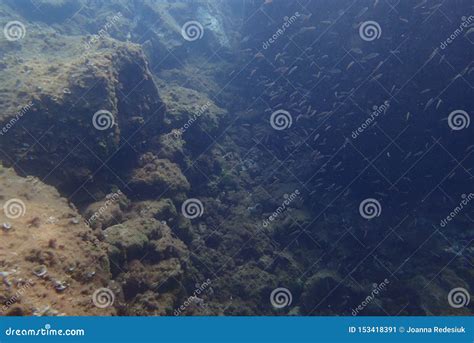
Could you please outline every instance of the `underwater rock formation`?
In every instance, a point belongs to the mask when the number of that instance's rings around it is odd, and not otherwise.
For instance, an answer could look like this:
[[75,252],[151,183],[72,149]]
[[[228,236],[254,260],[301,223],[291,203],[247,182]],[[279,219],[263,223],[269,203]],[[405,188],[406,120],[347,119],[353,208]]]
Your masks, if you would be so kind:
[[[15,164],[24,172],[46,179],[62,190],[75,189],[86,181],[92,181],[92,177],[104,180],[99,167],[116,156],[124,156],[132,160],[135,149],[139,151],[143,142],[159,132],[164,114],[164,108],[140,48],[136,45],[114,41],[106,38],[89,50],[82,48],[82,39],[77,37],[66,37],[51,33],[41,32],[30,38],[31,44],[26,43],[20,50],[21,60],[14,54],[8,54],[2,59],[7,67],[1,72],[6,76],[1,91],[3,95],[1,122],[8,129],[9,139],[2,144],[6,163]],[[42,39],[47,36],[55,39]]]
[[107,287],[111,279],[109,268],[109,261],[105,253],[105,245],[96,238],[92,231],[83,221],[77,210],[58,194],[57,190],[32,177],[19,177],[12,169],[0,167],[0,202],[5,205],[0,213],[1,226],[0,230],[0,277],[2,281],[0,285],[0,315],[115,315],[114,307],[100,308],[93,305],[93,292],[102,287]]
[[[472,314],[472,307],[456,310],[446,307],[446,292],[455,287],[473,288],[473,245],[463,250],[461,242],[472,242],[470,221],[458,218],[463,229],[452,230],[448,239],[432,234],[433,222],[423,217],[434,209],[406,214],[415,220],[392,229],[391,220],[405,211],[396,211],[385,190],[378,187],[387,182],[371,169],[365,174],[365,160],[357,153],[351,157],[347,132],[360,114],[387,94],[364,90],[355,106],[350,95],[373,70],[384,67],[380,57],[353,37],[357,23],[350,21],[331,26],[339,38],[297,50],[292,44],[304,46],[318,29],[327,30],[326,11],[321,11],[321,2],[335,6],[335,2],[308,1],[309,13],[302,13],[297,1],[138,1],[36,0],[26,5],[10,0],[0,4],[0,17],[21,19],[28,26],[25,38],[12,42],[0,39],[0,160],[21,176],[33,175],[42,179],[33,183],[5,169],[0,176],[1,205],[13,198],[23,199],[28,212],[16,222],[3,218],[0,267],[2,304],[13,303],[3,314],[165,315],[348,315],[394,270],[386,292],[372,300],[359,313],[381,315],[397,313],[407,315]],[[357,213],[359,197],[369,191],[382,196],[384,217],[368,222]],[[102,286],[111,289],[115,298],[114,305],[101,310],[91,302],[91,293]],[[270,124],[273,110],[286,106],[291,115],[288,129],[278,130]],[[275,288],[289,289],[292,304],[278,309],[269,300]],[[261,47],[263,42],[277,33],[284,11],[292,26],[273,46]],[[399,153],[388,149],[376,163],[384,173],[391,173]],[[410,130],[416,125],[397,108],[388,120],[398,120]],[[187,199],[201,205],[198,215],[189,217],[181,208]],[[186,22],[198,21],[196,42],[183,34]],[[383,145],[386,135],[375,130],[368,147]],[[411,153],[398,164],[408,169],[415,156]],[[396,143],[408,151],[414,143],[407,138]],[[426,129],[408,136],[430,138],[432,133]],[[430,249],[416,250],[428,236]],[[345,56],[337,56],[344,44],[349,46]],[[27,286],[30,269],[35,288]],[[411,265],[404,260],[415,250]],[[333,57],[343,65],[333,67]],[[21,299],[14,294],[25,288]]]
[[159,159],[151,153],[148,153],[141,156],[139,160],[139,168],[134,169],[130,177],[130,186],[134,191],[134,196],[139,197],[152,198],[154,194],[155,196],[164,194],[179,195],[189,190],[190,186],[186,178],[182,173],[178,165],[175,164],[166,159]]
[[[127,306],[124,314],[133,315],[153,314],[158,315],[171,314],[174,305],[178,300],[178,296],[181,292],[181,283],[188,268],[189,252],[185,244],[173,235],[171,230],[165,223],[152,219],[132,219],[110,227],[104,231],[105,240],[109,245],[109,255],[112,271],[116,275],[115,279],[122,284],[125,301],[131,301],[131,307]],[[143,301],[147,302],[147,306],[139,308]]]
[[124,219],[124,213],[130,205],[130,202],[124,194],[119,190],[116,192],[107,194],[103,200],[95,202],[87,206],[87,207],[83,212],[84,219],[89,226],[95,229],[104,229],[115,224],[121,223]]

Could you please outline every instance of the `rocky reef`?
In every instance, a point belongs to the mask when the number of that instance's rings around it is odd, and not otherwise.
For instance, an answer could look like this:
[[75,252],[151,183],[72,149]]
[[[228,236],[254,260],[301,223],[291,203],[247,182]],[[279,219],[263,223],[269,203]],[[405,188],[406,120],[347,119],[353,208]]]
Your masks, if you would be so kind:
[[[0,223],[0,266],[2,315],[352,315],[425,315],[472,314],[472,306],[458,309],[446,305],[447,292],[456,287],[473,288],[473,244],[464,249],[448,244],[442,236],[433,236],[429,249],[415,250],[430,233],[432,223],[415,215],[393,229],[394,235],[375,230],[360,216],[355,203],[359,193],[343,188],[342,164],[331,165],[331,157],[342,151],[344,162],[353,162],[345,153],[346,141],[338,150],[329,144],[330,125],[323,125],[337,101],[314,110],[298,92],[313,85],[315,70],[305,70],[296,81],[291,78],[304,68],[314,68],[313,61],[296,49],[284,53],[259,46],[263,39],[272,36],[280,12],[296,13],[295,5],[280,1],[271,2],[155,1],[107,1],[38,0],[24,5],[12,0],[0,4],[0,25],[14,19],[24,23],[26,34],[20,40],[0,40],[0,162],[5,166],[0,169]],[[294,131],[275,130],[268,121],[273,109],[286,102],[292,112],[303,113],[292,118]],[[292,38],[298,42],[320,22],[306,12],[292,24]],[[462,222],[465,231],[455,234],[456,241],[470,242],[473,228]],[[187,35],[185,25],[196,20],[202,27],[197,37]],[[342,72],[325,66],[321,72],[332,80]],[[285,306],[273,302],[276,290],[284,290]],[[20,206],[20,216],[8,212],[9,200]],[[317,102],[332,96],[335,91],[326,86]],[[403,269],[410,252],[415,251],[414,263]],[[334,129],[338,134],[352,122],[348,119]],[[255,36],[252,31],[254,23],[266,23]],[[306,10],[318,14],[318,6],[310,2]],[[393,227],[387,223],[378,223],[379,227]],[[302,65],[294,70],[294,60]]]

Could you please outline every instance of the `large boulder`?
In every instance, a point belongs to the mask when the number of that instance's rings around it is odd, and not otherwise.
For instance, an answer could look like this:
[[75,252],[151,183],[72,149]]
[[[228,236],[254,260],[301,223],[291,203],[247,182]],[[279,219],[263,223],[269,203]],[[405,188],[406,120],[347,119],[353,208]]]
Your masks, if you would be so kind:
[[124,218],[124,211],[128,208],[129,202],[125,195],[119,190],[115,192],[107,194],[103,200],[95,202],[89,205],[84,212],[85,222],[91,227],[95,229],[103,229],[122,222]]
[[132,171],[130,178],[130,187],[135,191],[134,196],[151,198],[166,195],[171,196],[188,191],[190,187],[189,183],[186,178],[182,173],[178,165],[166,159],[158,159],[155,155],[148,153],[141,156],[140,161],[140,166]]
[[[104,231],[105,241],[114,247],[113,253],[118,252],[122,258],[128,259],[139,258],[145,254],[145,246],[148,242],[147,236],[132,226],[126,225],[129,223],[124,223],[109,227]],[[111,256],[115,261],[118,259],[115,259]]]

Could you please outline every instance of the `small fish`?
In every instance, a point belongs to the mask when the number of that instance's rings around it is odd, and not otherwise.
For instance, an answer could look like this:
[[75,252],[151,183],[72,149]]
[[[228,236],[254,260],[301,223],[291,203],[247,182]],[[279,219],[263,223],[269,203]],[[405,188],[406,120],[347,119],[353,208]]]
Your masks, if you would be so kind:
[[371,53],[366,56],[365,57],[366,60],[369,60],[375,58],[379,56],[379,53]]
[[423,154],[423,150],[422,150],[418,152],[413,155],[414,157],[421,156],[419,155]]
[[423,0],[412,9],[416,9],[426,4],[427,2],[427,0]]
[[383,73],[381,73],[377,75],[372,78],[372,80],[376,80],[380,79],[383,75]]
[[298,67],[299,66],[295,66],[293,67],[289,70],[288,75],[291,75]]
[[434,100],[434,98],[430,98],[426,104],[424,108],[424,112],[425,111],[433,104]]
[[299,30],[298,34],[299,34],[310,31],[315,31],[316,29],[316,27],[315,26],[312,26],[308,27],[303,27]]

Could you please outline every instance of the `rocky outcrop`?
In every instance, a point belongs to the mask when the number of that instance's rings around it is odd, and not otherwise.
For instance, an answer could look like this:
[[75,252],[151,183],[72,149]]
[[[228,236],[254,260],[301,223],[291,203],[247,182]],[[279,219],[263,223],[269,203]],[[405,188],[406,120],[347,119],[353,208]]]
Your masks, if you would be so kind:
[[120,224],[107,228],[104,232],[106,242],[109,246],[109,256],[116,279],[122,286],[125,299],[131,305],[123,309],[124,314],[133,315],[153,314],[160,315],[171,314],[181,292],[185,274],[189,267],[189,252],[185,244],[174,236],[170,228],[163,222],[152,219],[132,219]]
[[86,182],[92,183],[106,180],[118,184],[117,176],[104,166],[120,163],[122,169],[127,169],[134,161],[136,152],[141,150],[144,142],[160,132],[165,109],[148,69],[147,64],[139,46],[128,43],[122,43],[105,37],[85,49],[86,40],[76,37],[65,37],[53,32],[40,31],[16,46],[18,51],[7,53],[2,59],[4,80],[0,90],[3,100],[0,104],[0,116],[3,159],[7,164],[15,164],[18,169],[25,173],[36,175],[57,186],[63,191],[72,192]]
[[177,164],[173,163],[166,159],[159,159],[151,153],[148,153],[141,156],[139,162],[139,168],[134,169],[130,177],[130,186],[134,191],[134,196],[137,197],[152,198],[156,196],[162,196],[166,194],[168,196],[175,196],[183,193],[189,190],[190,186],[186,178]]
[[103,200],[94,202],[87,207],[84,212],[83,215],[86,222],[89,226],[95,229],[104,229],[113,225],[121,223],[125,217],[124,213],[130,205],[130,203],[126,196],[119,190],[115,192],[107,194]]

